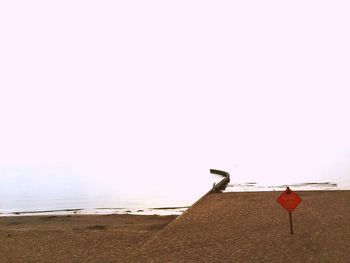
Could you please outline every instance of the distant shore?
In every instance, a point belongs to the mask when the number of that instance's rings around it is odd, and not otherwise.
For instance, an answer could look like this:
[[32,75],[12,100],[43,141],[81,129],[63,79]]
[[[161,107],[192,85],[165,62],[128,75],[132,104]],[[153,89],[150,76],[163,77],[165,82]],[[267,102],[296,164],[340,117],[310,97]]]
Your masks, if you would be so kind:
[[27,211],[20,211],[5,213],[0,213],[0,217],[23,216],[56,216],[79,215],[107,215],[120,214],[143,215],[179,215],[183,213],[190,206],[180,206],[178,207],[158,207],[141,209],[123,208],[100,208],[86,209],[82,208],[68,209],[41,210]]

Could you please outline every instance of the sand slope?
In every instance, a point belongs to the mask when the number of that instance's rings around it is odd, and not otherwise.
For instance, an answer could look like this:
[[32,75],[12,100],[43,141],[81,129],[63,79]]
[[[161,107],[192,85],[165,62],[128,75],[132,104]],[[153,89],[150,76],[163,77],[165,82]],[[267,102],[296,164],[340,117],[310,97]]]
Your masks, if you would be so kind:
[[129,260],[136,262],[350,262],[350,191],[316,191],[314,192],[298,192],[303,201],[293,214],[295,235],[290,235],[288,213],[275,202],[281,192],[238,193],[210,194],[204,198],[185,214],[154,235],[133,253]]

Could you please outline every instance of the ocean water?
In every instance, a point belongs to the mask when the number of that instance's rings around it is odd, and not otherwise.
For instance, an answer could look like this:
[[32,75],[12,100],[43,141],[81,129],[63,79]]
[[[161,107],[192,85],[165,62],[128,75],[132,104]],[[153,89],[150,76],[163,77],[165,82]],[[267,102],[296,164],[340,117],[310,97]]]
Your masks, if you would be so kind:
[[[164,187],[158,186],[158,190],[152,189],[144,189],[144,191],[130,189],[128,193],[120,194],[122,188],[115,187],[114,191],[98,188],[94,189],[92,188],[86,189],[70,178],[66,178],[66,180],[43,182],[40,184],[27,182],[23,182],[21,184],[11,185],[3,179],[1,183],[0,192],[0,216],[37,215],[48,215],[52,214],[56,215],[71,214],[126,214],[124,213],[144,215],[156,214],[160,215],[179,214],[183,213],[186,209],[209,190],[214,182],[218,182],[223,178],[219,176],[213,176],[205,178],[204,183],[195,185],[191,187],[179,187],[177,192],[175,188],[170,191],[169,187]],[[348,180],[330,181],[303,182],[285,185],[286,184],[265,184],[261,182],[235,182],[231,175],[231,181],[224,192],[265,191],[283,191],[288,186],[296,191],[305,190],[341,190],[350,189],[350,185]],[[57,187],[58,183],[69,186],[70,187]]]

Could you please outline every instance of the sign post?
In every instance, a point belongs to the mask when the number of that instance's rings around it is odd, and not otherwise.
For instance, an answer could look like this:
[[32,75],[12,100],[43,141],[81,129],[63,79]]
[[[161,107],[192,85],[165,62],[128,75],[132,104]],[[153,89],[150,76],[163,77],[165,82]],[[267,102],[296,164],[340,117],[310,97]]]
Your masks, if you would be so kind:
[[278,196],[277,202],[284,208],[288,211],[289,215],[290,226],[290,230],[292,235],[294,234],[293,228],[292,215],[293,210],[300,204],[301,200],[301,198],[294,192],[288,187],[287,188],[279,197]]
[[292,217],[292,213],[290,212],[289,212],[290,226],[291,234],[293,235],[294,234],[293,229]]

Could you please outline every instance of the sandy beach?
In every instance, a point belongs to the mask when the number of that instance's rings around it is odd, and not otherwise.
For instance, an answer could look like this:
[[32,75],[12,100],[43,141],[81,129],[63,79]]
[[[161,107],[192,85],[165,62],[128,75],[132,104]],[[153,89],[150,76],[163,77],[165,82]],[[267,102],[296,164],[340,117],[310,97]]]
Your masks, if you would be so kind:
[[211,194],[203,198],[180,216],[91,215],[81,216],[52,216],[6,217],[0,218],[0,262],[350,262],[349,246],[350,242],[350,191],[297,191],[303,202],[293,213],[294,235],[290,235],[288,213],[275,201],[281,192],[264,192]]
[[126,215],[110,215],[42,216],[0,217],[0,263],[11,262],[124,262],[127,255],[146,240],[153,234],[161,229],[170,222],[174,220],[177,216],[156,216]]

